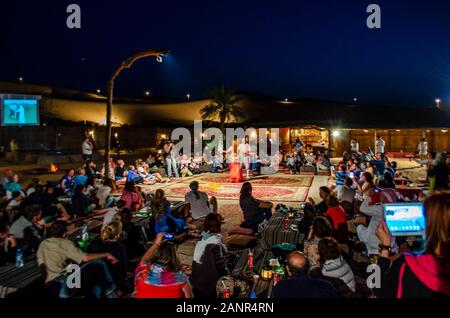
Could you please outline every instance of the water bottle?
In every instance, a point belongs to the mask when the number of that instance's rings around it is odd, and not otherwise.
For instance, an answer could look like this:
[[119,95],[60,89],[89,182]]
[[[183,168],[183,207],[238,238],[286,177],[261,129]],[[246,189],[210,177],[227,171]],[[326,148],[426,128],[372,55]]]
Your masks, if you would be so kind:
[[22,249],[18,248],[16,252],[16,266],[17,268],[21,268],[24,267],[24,258]]
[[82,226],[82,241],[86,242],[87,241],[89,240],[89,235],[87,223],[84,223]]

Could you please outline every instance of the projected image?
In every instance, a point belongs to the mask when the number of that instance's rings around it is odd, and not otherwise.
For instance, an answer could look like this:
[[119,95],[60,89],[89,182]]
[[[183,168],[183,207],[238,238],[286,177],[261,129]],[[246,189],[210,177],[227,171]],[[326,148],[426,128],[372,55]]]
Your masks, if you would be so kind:
[[39,125],[39,117],[38,100],[4,100],[3,104],[2,125]]

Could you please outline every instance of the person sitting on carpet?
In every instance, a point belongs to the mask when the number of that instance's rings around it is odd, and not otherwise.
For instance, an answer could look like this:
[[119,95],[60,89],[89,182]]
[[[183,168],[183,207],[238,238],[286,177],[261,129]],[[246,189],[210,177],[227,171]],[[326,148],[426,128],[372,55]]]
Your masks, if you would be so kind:
[[345,211],[339,203],[335,195],[332,194],[327,197],[326,201],[328,208],[326,213],[326,217],[330,218],[334,231],[334,236],[339,242],[343,243],[346,241],[348,233],[347,218]]
[[86,172],[85,168],[81,168],[78,170],[78,174],[74,179],[73,186],[71,191],[72,195],[75,193],[75,189],[80,185],[85,185],[88,179],[87,175],[86,177]]
[[[37,261],[43,272],[46,284],[52,282],[59,283],[60,287],[57,297],[62,298],[68,298],[76,294],[81,293],[85,296],[94,296],[98,298],[106,296],[109,297],[114,293],[115,285],[107,266],[103,260],[107,260],[113,264],[117,262],[117,259],[109,253],[91,254],[86,254],[71,241],[67,239],[67,224],[62,221],[56,221],[48,230],[46,239],[41,244],[37,252]],[[69,261],[81,264],[80,272],[81,284],[81,289],[72,288],[66,283],[68,278],[66,272]]]
[[122,160],[118,160],[116,166],[114,174],[115,174],[115,180],[118,181],[123,181],[125,177],[125,162]]
[[73,187],[75,178],[74,179],[75,171],[74,169],[69,169],[67,173],[63,176],[58,184],[58,186],[64,194],[71,192]]
[[121,200],[125,201],[126,204],[125,204],[124,208],[131,208],[133,204],[134,205],[136,206],[138,210],[143,206],[144,200],[140,192],[137,188],[133,182],[127,182],[125,185],[123,193],[122,192]]
[[189,203],[190,207],[191,215],[194,220],[202,218],[206,216],[211,213],[216,213],[218,208],[217,205],[217,201],[215,197],[211,198],[211,200],[208,199],[208,194],[205,192],[199,191],[199,184],[197,181],[193,181],[189,186],[191,190],[190,192],[186,193],[185,198],[185,202]]
[[[171,209],[171,205],[169,201],[165,198],[165,193],[162,189],[158,189],[155,193],[155,195],[151,203],[151,207],[155,230],[156,234],[164,232],[169,233],[179,233],[187,228],[187,224],[184,220],[176,218],[172,216]],[[174,223],[172,227],[170,223]]]
[[328,187],[324,186],[323,186],[319,188],[319,195],[322,200],[319,204],[316,204],[316,203],[313,198],[309,197],[308,200],[314,207],[320,216],[321,215],[325,215],[328,209],[328,207],[326,203],[326,199],[331,193],[330,189]]
[[274,298],[282,299],[293,298],[297,299],[306,298],[339,298],[336,290],[330,282],[321,279],[311,278],[308,274],[310,266],[308,259],[304,254],[298,251],[294,251],[287,256],[287,264],[286,268],[288,276],[288,279],[280,281],[274,288],[273,291]]
[[205,218],[204,231],[201,236],[201,240],[196,245],[193,258],[191,281],[193,288],[193,293],[196,298],[204,298],[211,299],[217,297],[216,289],[217,281],[222,277],[228,274],[225,256],[227,249],[224,244],[221,232],[222,217],[218,214],[210,214]]
[[88,216],[92,213],[96,206],[89,198],[89,197],[84,194],[86,188],[82,185],[78,185],[72,198],[71,209],[72,214],[76,217],[84,217]]
[[250,182],[245,182],[242,187],[240,193],[240,198],[239,203],[243,212],[244,220],[240,227],[252,229],[256,232],[259,224],[260,224],[265,220],[269,221],[272,216],[272,212],[273,204],[269,202],[265,202],[257,199],[253,197],[252,192],[252,186]]
[[318,245],[319,241],[323,238],[332,236],[333,232],[332,226],[327,218],[321,216],[314,218],[313,222],[308,235],[304,243],[304,251],[303,251],[305,255],[308,259],[312,268],[318,265],[320,257],[318,250]]
[[175,245],[172,242],[164,240],[164,233],[159,233],[150,249],[146,252],[136,270],[135,281],[135,298],[192,298],[192,289],[187,276],[180,269],[181,265],[176,253]]
[[354,275],[352,270],[341,254],[341,251],[339,247],[339,243],[333,238],[328,237],[320,240],[319,242],[318,249],[320,257],[320,267],[317,267],[311,270],[311,277],[327,280],[335,287],[339,295],[345,298],[350,298],[355,296],[355,291],[356,285]]
[[190,170],[190,166],[192,162],[190,158],[185,154],[181,157],[180,161],[180,173],[181,177],[185,177],[192,176],[193,174]]
[[119,283],[123,283],[126,277],[127,273],[127,256],[125,247],[119,240],[122,234],[122,223],[119,221],[114,221],[107,224],[105,228],[102,229],[100,237],[95,239],[91,243],[88,248],[88,253],[108,253],[115,257],[118,261],[113,264],[109,262],[107,265],[113,278],[114,282]]

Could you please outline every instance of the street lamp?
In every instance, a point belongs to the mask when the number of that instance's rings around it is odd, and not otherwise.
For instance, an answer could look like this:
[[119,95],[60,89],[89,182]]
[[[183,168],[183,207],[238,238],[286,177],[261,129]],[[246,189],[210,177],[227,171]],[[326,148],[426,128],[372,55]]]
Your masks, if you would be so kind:
[[437,98],[439,99],[435,99],[437,109],[438,108],[440,108],[441,99]]
[[130,69],[135,62],[140,59],[152,56],[156,57],[158,62],[162,62],[164,56],[170,52],[166,49],[148,49],[150,50],[143,51],[134,55],[121,63],[117,69],[114,72],[108,82],[107,102],[106,117],[106,124],[105,147],[105,156],[104,160],[105,164],[105,176],[109,176],[109,160],[111,144],[111,121],[113,101],[113,94],[115,81],[123,69]]

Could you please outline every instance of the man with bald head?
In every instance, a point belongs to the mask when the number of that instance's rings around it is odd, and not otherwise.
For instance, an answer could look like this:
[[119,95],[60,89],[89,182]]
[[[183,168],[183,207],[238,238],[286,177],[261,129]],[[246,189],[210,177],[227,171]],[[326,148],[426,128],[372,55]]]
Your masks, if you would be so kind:
[[287,268],[288,279],[279,282],[274,288],[273,295],[274,293],[274,298],[334,298],[338,297],[337,291],[335,289],[332,284],[325,280],[313,278],[308,275],[310,266],[307,257],[302,253],[298,251],[294,251],[287,256]]

